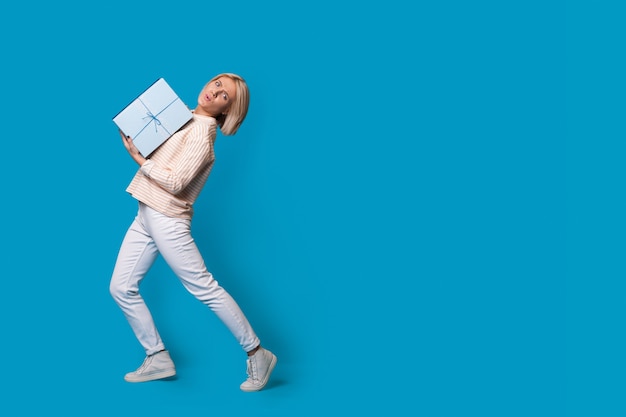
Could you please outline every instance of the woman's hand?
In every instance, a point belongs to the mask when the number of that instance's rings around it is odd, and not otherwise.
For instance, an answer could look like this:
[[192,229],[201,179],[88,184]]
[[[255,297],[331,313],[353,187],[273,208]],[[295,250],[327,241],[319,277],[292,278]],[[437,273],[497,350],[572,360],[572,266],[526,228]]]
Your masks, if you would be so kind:
[[126,136],[121,130],[119,132],[122,139],[124,145],[126,149],[132,158],[141,166],[146,160],[141,154],[134,144],[132,139],[130,136]]

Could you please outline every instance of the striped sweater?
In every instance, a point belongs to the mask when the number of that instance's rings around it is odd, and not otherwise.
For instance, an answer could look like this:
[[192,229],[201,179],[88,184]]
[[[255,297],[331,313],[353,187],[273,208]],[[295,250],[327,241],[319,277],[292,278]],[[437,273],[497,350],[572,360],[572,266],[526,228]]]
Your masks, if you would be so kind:
[[204,185],[214,164],[215,159],[214,146],[216,135],[217,123],[215,118],[193,114],[193,119],[173,135],[153,153],[139,169],[126,190],[136,199],[163,214],[172,217],[191,219],[193,215],[193,205]]

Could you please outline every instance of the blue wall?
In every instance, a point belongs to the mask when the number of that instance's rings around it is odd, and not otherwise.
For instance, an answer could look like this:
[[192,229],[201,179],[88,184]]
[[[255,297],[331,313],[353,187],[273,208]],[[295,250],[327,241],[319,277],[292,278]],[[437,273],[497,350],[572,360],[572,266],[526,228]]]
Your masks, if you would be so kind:
[[[549,4],[482,2],[273,2],[195,2],[111,1],[99,3],[35,2],[7,6],[0,18],[3,106],[2,210],[4,243],[0,313],[5,387],[0,408],[21,410],[7,415],[84,414],[87,410],[105,415],[223,415],[294,416],[332,412],[351,415],[498,416],[557,416],[565,410],[564,307],[565,158],[563,153],[565,30],[564,8]],[[205,82],[219,72],[237,72],[248,80],[252,99],[248,118],[236,137],[218,137],[216,166],[196,205],[192,231],[211,271],[240,303],[265,345],[280,357],[271,385],[259,394],[244,394],[237,387],[245,377],[245,356],[224,326],[186,291],[160,259],[144,282],[144,293],[179,371],[177,380],[133,385],[121,378],[140,364],[144,354],[108,293],[108,282],[121,240],[136,211],[136,202],[123,191],[137,168],[125,152],[111,118],[147,85],[162,76],[191,107]]]
[[568,185],[567,284],[567,354],[568,412],[574,416],[626,416],[626,404],[624,400],[626,364],[624,352],[626,348],[625,328],[626,306],[625,262],[626,202],[624,191],[625,166],[624,157],[626,151],[624,122],[626,87],[626,62],[623,54],[626,31],[623,24],[626,8],[622,2],[610,1],[591,5],[584,2],[573,2],[568,9],[567,81],[568,131],[567,162]]

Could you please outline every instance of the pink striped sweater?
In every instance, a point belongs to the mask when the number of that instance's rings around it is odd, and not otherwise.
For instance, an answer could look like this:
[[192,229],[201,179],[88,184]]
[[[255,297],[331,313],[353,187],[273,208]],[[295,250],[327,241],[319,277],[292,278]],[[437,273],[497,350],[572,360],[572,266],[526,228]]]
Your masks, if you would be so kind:
[[171,217],[191,219],[193,215],[193,205],[204,185],[210,173],[215,161],[214,144],[216,137],[217,122],[214,118],[194,114],[193,119],[184,126],[155,151],[151,154],[149,158],[139,169],[126,190],[135,198],[161,213]]

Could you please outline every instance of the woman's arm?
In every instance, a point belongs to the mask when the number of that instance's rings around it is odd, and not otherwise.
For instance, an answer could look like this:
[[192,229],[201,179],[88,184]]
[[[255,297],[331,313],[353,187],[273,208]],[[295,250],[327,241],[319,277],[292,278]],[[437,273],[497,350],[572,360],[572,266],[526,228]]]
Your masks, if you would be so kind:
[[139,151],[134,144],[131,137],[124,135],[120,129],[120,136],[122,137],[123,143],[126,149],[133,159],[141,166],[146,162],[146,159],[141,155]]
[[130,155],[140,166],[141,172],[152,180],[158,185],[170,193],[175,195],[182,191],[196,176],[201,169],[206,166],[212,153],[212,145],[213,141],[209,139],[216,134],[214,126],[207,133],[206,129],[198,128],[191,131],[186,139],[184,148],[177,160],[176,165],[172,168],[166,168],[158,165],[151,160],[143,157],[132,143],[132,138],[125,138],[124,142]]

